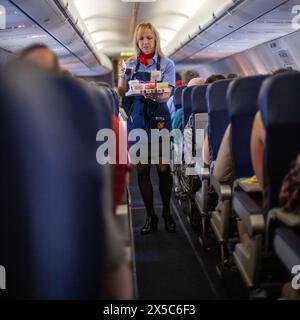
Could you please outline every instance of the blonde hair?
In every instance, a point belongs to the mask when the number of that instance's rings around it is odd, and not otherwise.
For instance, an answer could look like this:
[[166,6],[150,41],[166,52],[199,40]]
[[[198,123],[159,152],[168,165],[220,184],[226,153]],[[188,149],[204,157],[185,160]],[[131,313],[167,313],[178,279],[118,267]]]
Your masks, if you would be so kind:
[[164,57],[160,44],[160,38],[159,34],[157,30],[152,24],[148,22],[149,23],[141,23],[138,25],[137,26],[134,33],[133,42],[133,46],[135,53],[136,57],[138,57],[140,55],[141,51],[139,47],[138,46],[138,41],[137,37],[138,37],[140,33],[142,33],[147,29],[149,29],[154,34],[155,38],[155,53],[157,53],[160,57]]

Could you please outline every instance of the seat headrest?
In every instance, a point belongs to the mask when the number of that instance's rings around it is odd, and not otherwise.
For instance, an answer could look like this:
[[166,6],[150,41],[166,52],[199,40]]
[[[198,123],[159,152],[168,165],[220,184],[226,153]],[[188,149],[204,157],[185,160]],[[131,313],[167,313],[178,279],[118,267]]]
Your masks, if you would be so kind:
[[300,92],[300,72],[287,72],[270,77],[264,81],[259,94],[259,107],[265,127],[277,125],[292,124],[300,124],[300,114],[299,110]]
[[206,92],[206,97],[208,109],[208,113],[219,111],[228,111],[227,107],[226,96],[227,91],[228,87],[232,80],[228,79],[224,80],[219,80],[209,85]]
[[192,110],[192,99],[191,97],[192,91],[195,86],[192,86],[184,88],[182,94],[181,98],[181,102],[183,109],[187,109]]
[[181,105],[181,98],[183,90],[187,87],[186,86],[183,86],[175,88],[174,95],[174,102],[175,106],[177,105]]
[[206,93],[208,85],[202,85],[200,86],[195,86],[192,91],[192,110],[194,114],[201,113],[207,113]]
[[7,281],[9,285],[2,296],[9,299],[94,299],[98,297],[104,263],[104,238],[101,234],[104,230],[103,212],[105,195],[109,199],[104,182],[104,168],[97,164],[95,157],[98,144],[95,138],[98,130],[104,127],[102,114],[99,109],[93,107],[95,99],[90,90],[75,80],[28,65],[17,64],[6,67],[0,75],[0,94],[3,104],[0,111],[0,136],[3,153],[0,157],[1,165],[6,168],[0,183],[0,188],[2,197],[0,202],[1,222],[2,227],[0,235],[0,263],[8,268]]
[[227,105],[229,109],[229,113],[230,117],[246,115],[253,115],[257,112],[258,108],[257,102],[260,88],[263,82],[268,76],[264,75],[257,76],[252,76],[234,80],[229,86],[227,92]]

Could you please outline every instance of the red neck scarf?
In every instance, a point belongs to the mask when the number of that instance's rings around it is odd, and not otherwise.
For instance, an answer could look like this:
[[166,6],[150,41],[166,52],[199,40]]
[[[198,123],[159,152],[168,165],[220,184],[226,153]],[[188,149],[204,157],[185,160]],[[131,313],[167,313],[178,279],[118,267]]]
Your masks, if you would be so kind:
[[145,65],[147,66],[148,64],[147,59],[151,59],[155,56],[155,52],[153,52],[149,54],[144,54],[142,51],[139,57],[140,62]]

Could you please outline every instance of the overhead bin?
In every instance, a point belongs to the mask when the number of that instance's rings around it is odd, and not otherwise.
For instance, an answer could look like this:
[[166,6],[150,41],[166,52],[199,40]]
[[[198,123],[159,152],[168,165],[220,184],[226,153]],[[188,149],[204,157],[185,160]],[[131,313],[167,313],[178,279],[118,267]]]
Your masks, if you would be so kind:
[[85,28],[84,23],[80,19],[79,15],[70,14],[75,12],[72,3],[66,0],[47,0],[43,1],[29,0],[14,0],[10,2],[15,4],[29,16],[35,22],[41,27],[65,48],[71,54],[67,57],[63,57],[64,65],[71,66],[77,63],[78,67],[75,66],[75,71],[76,75],[102,75],[112,71],[112,64],[109,58],[103,54],[97,51],[94,44],[90,38],[89,34]]
[[[172,59],[177,63],[183,62],[188,63],[205,61],[206,62],[211,61],[225,57],[234,53],[242,51],[267,41],[292,32],[292,25],[286,25],[279,30],[276,27],[272,35],[270,32],[260,33],[259,36],[249,37],[248,32],[249,25],[255,29],[266,28],[270,19],[276,14],[280,7],[290,2],[290,9],[293,1],[275,0],[262,1],[256,0],[235,0],[221,1],[215,0],[207,4],[207,8],[201,7],[191,20],[179,33],[167,50]],[[264,26],[254,25],[265,15],[268,20]],[[246,38],[247,36],[247,41],[240,41]]]

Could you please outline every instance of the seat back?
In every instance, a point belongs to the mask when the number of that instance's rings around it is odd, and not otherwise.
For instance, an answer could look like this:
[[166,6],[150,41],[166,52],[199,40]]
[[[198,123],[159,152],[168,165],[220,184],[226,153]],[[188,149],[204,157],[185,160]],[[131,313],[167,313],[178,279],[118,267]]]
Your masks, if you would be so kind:
[[192,111],[194,115],[200,113],[207,113],[206,93],[208,85],[203,85],[199,86],[193,86],[191,98],[192,100]]
[[299,137],[300,129],[300,114],[299,110],[300,92],[300,73],[286,73],[277,75],[265,80],[262,86],[259,97],[259,106],[266,131],[264,163],[264,189],[266,192],[266,205],[268,210],[273,207],[278,205],[278,196],[284,176],[288,173],[290,165],[300,151],[300,141]]
[[231,143],[234,166],[234,178],[236,179],[242,177],[248,177],[253,175],[253,170],[250,151],[250,143],[253,121],[255,115],[258,109],[257,102],[259,91],[262,83],[266,78],[267,76],[262,75],[260,76],[252,76],[234,80],[230,85],[227,92],[227,103],[229,110],[232,134],[232,139]]
[[195,86],[189,86],[191,87],[187,87],[184,89],[183,90],[181,100],[182,98],[182,105],[184,113],[183,118],[184,122],[183,120],[184,127],[185,127],[188,121],[190,116],[192,113],[192,91]]
[[224,134],[227,127],[229,123],[229,117],[226,99],[227,88],[232,80],[220,80],[213,83],[208,86],[206,94],[206,98],[208,110],[208,132],[209,144],[211,149],[211,153],[212,161],[216,160],[219,148]]
[[98,299],[102,283],[105,249],[103,223],[103,213],[111,208],[105,198],[102,169],[96,162],[97,143],[95,138],[99,129],[111,126],[96,106],[87,88],[72,79],[49,73],[34,67],[21,64],[7,67],[0,76],[1,116],[0,141],[2,150],[0,158],[2,167],[6,168],[0,183],[1,196],[0,207],[0,262],[7,270],[7,289],[1,293],[0,298],[9,299]]
[[187,87],[186,86],[183,86],[175,88],[174,93],[174,103],[176,111],[182,107],[182,102],[181,98],[183,90]]
[[207,123],[208,117],[207,112],[206,95],[207,85],[203,85],[199,86],[195,86],[192,91],[192,112],[194,116],[193,126],[194,138],[194,142],[193,155],[195,155],[196,151],[199,156],[202,154],[202,147],[204,139],[204,133],[207,127]]

